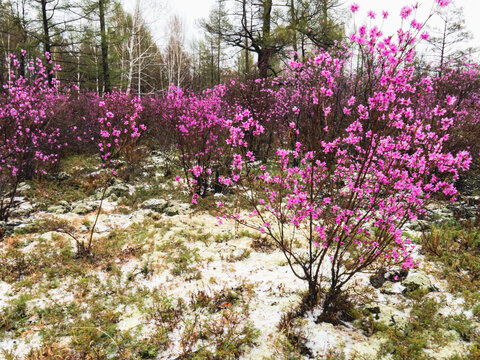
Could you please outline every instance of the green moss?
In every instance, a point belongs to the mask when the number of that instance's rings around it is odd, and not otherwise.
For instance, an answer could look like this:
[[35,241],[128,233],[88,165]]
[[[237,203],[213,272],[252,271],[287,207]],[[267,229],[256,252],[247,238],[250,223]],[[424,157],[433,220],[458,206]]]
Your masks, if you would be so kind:
[[30,317],[27,311],[27,304],[32,298],[30,294],[21,294],[19,297],[11,301],[9,306],[2,310],[2,314],[0,317],[0,337],[4,337],[5,332],[14,331],[18,335],[24,330],[27,325],[27,322]]
[[234,235],[232,233],[228,232],[222,232],[224,233],[220,233],[214,236],[214,241],[218,243],[224,243],[229,241],[233,239],[234,237]]
[[183,245],[176,249],[177,251],[170,260],[174,265],[171,271],[172,275],[178,276],[187,274],[189,279],[196,279],[200,274],[196,268],[192,265],[200,260],[198,253],[198,249],[190,249]]
[[435,261],[442,263],[443,275],[447,280],[452,291],[462,291],[465,289],[469,289],[473,286],[480,287],[480,228],[470,221],[461,221],[451,220],[442,223],[433,225],[430,231],[424,234],[420,239],[423,248],[429,256],[429,259]]

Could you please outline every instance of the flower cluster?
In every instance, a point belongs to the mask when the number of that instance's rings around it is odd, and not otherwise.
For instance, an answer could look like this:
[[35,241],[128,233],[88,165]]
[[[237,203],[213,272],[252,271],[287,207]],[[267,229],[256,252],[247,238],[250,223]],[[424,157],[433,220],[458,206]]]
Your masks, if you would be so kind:
[[[28,68],[34,77],[33,81],[21,76],[17,77],[13,69],[9,74],[10,80],[3,88],[3,92],[0,97],[0,131],[2,135],[0,142],[0,175],[1,189],[0,220],[7,221],[18,183],[24,179],[39,174],[44,174],[47,168],[58,160],[58,152],[61,147],[68,144],[59,142],[60,129],[52,126],[51,119],[56,104],[61,96],[58,91],[59,82],[53,80],[54,86],[49,86],[47,72],[40,59],[28,64]],[[11,61],[15,70],[21,65],[13,54],[8,61]],[[5,199],[9,193],[9,200]]]
[[125,93],[117,92],[113,92],[105,95],[104,99],[100,100],[98,105],[100,109],[100,116],[98,117],[97,130],[100,136],[98,143],[98,147],[103,163],[103,167],[112,167],[112,172],[115,176],[114,161],[123,152],[135,145],[142,132],[146,130],[146,126],[142,123],[139,123],[139,117],[142,110],[141,100],[137,97],[132,97]]

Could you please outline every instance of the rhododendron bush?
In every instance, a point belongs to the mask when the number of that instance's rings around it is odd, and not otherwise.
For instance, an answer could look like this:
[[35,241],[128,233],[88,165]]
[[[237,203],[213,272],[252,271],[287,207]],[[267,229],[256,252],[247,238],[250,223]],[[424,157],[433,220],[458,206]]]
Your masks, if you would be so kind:
[[[472,159],[466,150],[452,154],[445,149],[450,130],[458,118],[455,96],[446,95],[434,103],[429,100],[436,94],[430,77],[415,78],[413,62],[415,40],[422,27],[415,25],[408,30],[399,30],[396,37],[384,37],[379,29],[362,27],[349,38],[360,50],[366,60],[363,72],[350,75],[354,80],[349,97],[344,86],[338,79],[346,76],[345,64],[349,58],[334,58],[328,53],[320,53],[305,65],[292,60],[287,76],[295,78],[277,81],[309,84],[308,77],[320,75],[315,88],[289,97],[293,105],[297,101],[304,102],[305,93],[320,110],[308,125],[293,121],[285,139],[298,139],[292,149],[288,140],[277,150],[274,164],[258,165],[244,138],[245,123],[231,127],[229,143],[236,149],[231,175],[221,179],[222,183],[231,187],[247,198],[251,206],[250,212],[232,214],[236,221],[269,235],[283,252],[294,274],[308,283],[308,294],[304,300],[308,308],[316,305],[323,293],[323,320],[330,320],[337,300],[345,284],[358,272],[370,269],[375,265],[385,267],[400,265],[406,269],[416,266],[411,255],[413,248],[411,240],[402,234],[402,226],[425,212],[425,207],[437,193],[454,200],[457,191],[451,182],[458,178],[459,171],[467,170]],[[405,19],[409,17],[411,8],[403,8],[401,16]],[[355,88],[361,88],[362,96],[355,96]],[[300,113],[299,106],[294,106],[293,113]]]
[[[0,220],[7,221],[14,202],[17,187],[19,182],[38,173],[44,173],[47,167],[58,160],[57,151],[65,144],[59,142],[60,129],[52,127],[52,117],[55,107],[61,97],[58,92],[57,85],[49,86],[47,72],[41,61],[37,60],[28,64],[28,68],[34,77],[32,81],[22,76],[16,77],[13,69],[10,74],[11,80],[3,87],[3,93],[0,97],[0,131],[1,135],[0,144]],[[15,56],[11,55],[10,60],[13,64],[14,69],[20,65]]]
[[161,126],[163,130],[168,129],[167,133],[172,134],[171,142],[178,153],[178,163],[182,169],[190,189],[194,194],[204,196],[209,188],[215,187],[220,172],[225,171],[229,164],[229,156],[224,145],[227,135],[224,116],[222,117],[222,106],[226,106],[222,99],[225,89],[225,85],[221,85],[206,91],[200,96],[172,87],[164,102],[162,121],[156,126]]
[[99,103],[99,115],[96,128],[99,134],[98,145],[103,168],[111,168],[112,174],[116,175],[114,163],[121,155],[125,156],[136,145],[141,133],[147,128],[144,124],[139,122],[142,109],[141,100],[137,97],[133,97],[128,94],[119,92],[113,92],[106,95]]
[[128,157],[128,153],[133,151],[142,132],[146,130],[146,126],[139,122],[139,114],[142,109],[141,100],[137,97],[133,97],[129,94],[117,92],[113,92],[105,95],[104,99],[99,102],[100,114],[97,120],[98,122],[96,128],[100,136],[99,135],[98,149],[102,163],[102,168],[107,171],[104,174],[104,184],[99,205],[94,222],[90,230],[90,235],[87,241],[79,241],[76,237],[77,245],[77,254],[83,256],[90,256],[92,251],[92,243],[95,229],[101,212],[107,189],[112,178],[117,175],[115,161],[119,161],[121,156]]

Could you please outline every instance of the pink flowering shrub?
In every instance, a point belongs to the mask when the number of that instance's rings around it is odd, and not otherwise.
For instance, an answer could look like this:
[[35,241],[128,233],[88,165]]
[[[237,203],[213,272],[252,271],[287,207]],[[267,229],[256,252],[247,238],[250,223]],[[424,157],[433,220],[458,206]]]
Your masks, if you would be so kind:
[[200,97],[176,88],[172,88],[165,100],[162,125],[164,125],[168,132],[173,134],[173,145],[178,153],[178,163],[184,172],[184,179],[194,196],[194,201],[199,196],[205,196],[208,190],[218,185],[218,175],[228,169],[230,156],[225,150],[225,140],[228,135],[226,121],[221,115],[223,102],[222,97],[225,91],[225,87],[220,85],[212,89],[205,91]]
[[[282,84],[274,79],[251,79],[244,82],[233,80],[226,84],[226,91],[223,98],[225,103],[222,116],[229,121],[231,125],[243,127],[242,135],[244,136],[244,140],[248,145],[248,150],[252,152],[258,160],[265,161],[273,155],[276,147],[287,132],[288,128],[286,121],[278,121],[287,117],[292,107],[288,99],[287,88],[287,84]],[[248,125],[250,130],[245,130]],[[252,126],[254,121],[256,126]]]
[[[292,60],[284,75],[275,80],[282,85],[277,92],[278,101],[284,104],[283,106],[286,110],[282,117],[275,122],[284,124],[289,131],[284,131],[283,137],[289,139],[289,143],[285,144],[289,150],[295,151],[298,141],[311,150],[320,150],[322,141],[335,139],[348,125],[349,114],[348,105],[352,100],[344,101],[352,96],[350,83],[345,73],[345,59],[346,53],[342,51],[337,54],[323,52],[307,60],[305,64]],[[292,159],[294,163],[297,159]]]
[[111,168],[112,174],[117,175],[113,160],[118,160],[120,156],[128,156],[128,151],[133,151],[142,132],[146,130],[146,126],[140,121],[140,114],[142,110],[141,100],[137,97],[133,97],[128,94],[120,92],[111,92],[99,101],[99,116],[97,120],[98,151],[103,162],[102,166],[105,168]]
[[[309,283],[304,305],[312,307],[322,300],[322,320],[335,321],[335,304],[345,285],[358,273],[380,265],[386,267],[397,265],[407,269],[415,266],[411,253],[414,245],[402,233],[403,225],[425,212],[425,207],[437,193],[455,200],[456,190],[452,183],[460,172],[468,169],[471,159],[467,151],[451,153],[444,149],[457,116],[452,97],[448,95],[434,103],[428,100],[435,92],[431,77],[415,79],[413,63],[415,39],[423,27],[415,25],[413,29],[399,30],[396,37],[385,37],[378,28],[361,28],[349,38],[357,45],[365,58],[365,66],[359,74],[349,74],[354,79],[348,93],[338,79],[347,76],[344,60],[322,52],[306,64],[291,63],[292,67],[301,70],[290,74],[300,78],[302,83],[313,84],[307,78],[314,77],[317,86],[289,97],[303,104],[305,95],[320,109],[313,111],[319,116],[308,126],[294,121],[283,145],[276,152],[276,161],[271,164],[255,164],[244,135],[244,124],[230,127],[229,143],[235,151],[231,174],[221,179],[222,184],[230,186],[247,199],[251,207],[250,212],[233,214],[235,221],[267,234],[283,252],[294,274]],[[411,8],[402,10],[401,17],[406,20],[411,14]],[[289,148],[289,139],[296,134],[295,148]],[[341,119],[340,127],[334,121]]]
[[117,176],[117,171],[115,165],[115,161],[120,159],[121,156],[128,157],[129,152],[134,151],[137,142],[142,132],[146,130],[146,126],[139,122],[139,115],[142,110],[141,101],[138,97],[133,97],[126,93],[112,92],[105,95],[103,100],[99,101],[100,114],[97,125],[97,129],[99,133],[98,148],[101,160],[103,161],[102,165],[107,171],[104,176],[105,180],[103,190],[100,201],[95,220],[90,231],[88,242],[81,242],[77,241],[77,254],[80,256],[87,256],[91,255],[93,237],[96,225],[101,212],[103,203],[108,186],[113,176]]
[[94,155],[98,153],[98,144],[100,137],[98,126],[98,118],[101,117],[101,110],[99,103],[104,100],[94,93],[87,93],[79,92],[74,89],[67,89],[68,91],[62,95],[61,100],[59,97],[55,104],[55,110],[51,120],[52,125],[62,130],[59,136],[60,141],[69,143],[69,147],[63,147],[58,154],[62,158],[72,154],[77,154]]
[[[46,69],[38,58],[35,63],[28,64],[28,68],[32,75],[32,79],[28,79],[21,76],[17,77],[13,70],[10,75],[12,80],[3,87],[3,92],[0,96],[0,131],[2,135],[0,141],[0,220],[7,221],[15,198],[18,183],[23,180],[46,172],[46,168],[58,160],[57,152],[63,146],[68,144],[58,142],[61,129],[51,126],[51,117],[55,109],[54,105],[59,98],[57,81],[53,80],[55,86],[49,87]],[[19,64],[14,55],[10,55],[15,69]]]

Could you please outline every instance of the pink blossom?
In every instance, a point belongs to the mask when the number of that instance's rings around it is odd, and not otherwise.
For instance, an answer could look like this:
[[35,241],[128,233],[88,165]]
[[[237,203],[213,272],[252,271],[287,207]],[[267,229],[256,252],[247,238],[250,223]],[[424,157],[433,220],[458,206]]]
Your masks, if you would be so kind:
[[400,15],[403,18],[401,19],[406,19],[411,14],[412,10],[412,8],[408,6],[403,6],[401,10]]
[[450,0],[436,0],[436,1],[440,7],[445,7],[449,5],[450,4]]

